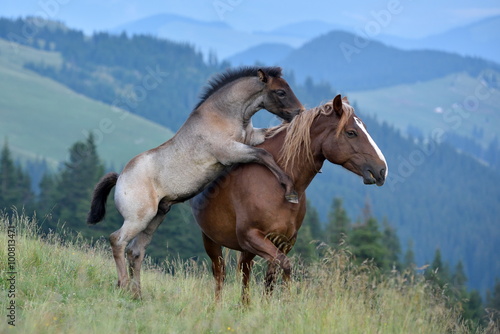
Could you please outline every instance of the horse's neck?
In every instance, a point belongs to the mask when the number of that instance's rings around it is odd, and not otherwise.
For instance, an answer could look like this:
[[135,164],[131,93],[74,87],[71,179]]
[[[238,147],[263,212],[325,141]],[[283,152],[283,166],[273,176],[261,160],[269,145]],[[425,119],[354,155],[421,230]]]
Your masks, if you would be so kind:
[[[292,177],[295,189],[298,193],[303,193],[319,171],[324,161],[324,158],[319,157],[318,152],[319,147],[311,140],[314,158],[314,166],[309,165],[304,157],[299,157],[292,162],[287,169],[284,169],[285,173]],[[287,131],[282,131],[273,137],[267,140],[260,146],[272,154],[275,160],[279,162],[280,153],[281,149],[284,144],[285,138]],[[280,165],[280,167],[284,167]]]
[[316,152],[313,151],[314,159],[314,165],[308,164],[307,159],[303,158],[297,159],[292,165],[293,173],[292,173],[294,181],[295,190],[298,192],[305,192],[306,189],[320,170],[323,163],[325,159],[318,158]]

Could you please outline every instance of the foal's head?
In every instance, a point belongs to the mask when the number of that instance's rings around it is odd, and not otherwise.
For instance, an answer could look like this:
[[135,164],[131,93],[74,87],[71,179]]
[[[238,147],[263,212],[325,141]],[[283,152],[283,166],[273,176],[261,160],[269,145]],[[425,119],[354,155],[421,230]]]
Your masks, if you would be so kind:
[[359,117],[355,115],[354,109],[349,103],[346,97],[342,98],[338,94],[334,100],[324,105],[324,109],[321,113],[320,118],[326,123],[336,124],[323,142],[322,147],[323,154],[330,162],[341,165],[356,174],[362,176],[365,184],[376,184],[380,186],[384,184],[388,173],[388,167],[384,156],[368,132],[364,124]]
[[288,84],[281,76],[281,68],[264,68],[256,70],[260,82],[264,84],[263,88],[264,96],[263,108],[276,115],[288,122],[289,122],[304,109],[303,105],[297,98]]
[[[303,104],[299,101],[286,81],[281,76],[283,70],[279,67],[262,67],[251,66],[234,69],[230,69],[225,72],[219,74],[211,79],[207,87],[201,96],[200,102],[195,106],[195,110],[199,108],[213,95],[227,86],[236,87],[234,91],[229,94],[225,90],[223,96],[230,96],[241,101],[259,99],[258,106],[262,109],[266,109],[270,112],[289,122],[304,109]],[[235,86],[231,85],[237,81],[242,84]]]

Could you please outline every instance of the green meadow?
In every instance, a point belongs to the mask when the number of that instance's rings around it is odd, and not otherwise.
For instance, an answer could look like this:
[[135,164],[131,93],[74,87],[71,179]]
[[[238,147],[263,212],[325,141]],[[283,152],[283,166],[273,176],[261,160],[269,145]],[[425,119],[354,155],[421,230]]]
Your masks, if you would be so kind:
[[218,303],[214,302],[214,283],[207,263],[176,261],[154,265],[148,260],[143,275],[143,300],[135,300],[126,292],[117,288],[114,262],[107,242],[99,242],[92,246],[84,242],[77,236],[67,236],[64,231],[41,236],[36,218],[4,213],[1,218],[0,231],[0,285],[2,289],[0,327],[1,333],[273,333],[468,333],[466,324],[462,323],[454,311],[446,307],[444,297],[432,291],[424,281],[396,273],[389,277],[380,277],[370,265],[353,266],[347,254],[330,251],[322,262],[306,266],[296,264],[293,280],[289,287],[278,286],[271,297],[264,296],[261,275],[266,266],[261,261],[257,262],[251,289],[251,304],[245,308],[240,302],[240,283],[234,265],[230,265],[222,300]]

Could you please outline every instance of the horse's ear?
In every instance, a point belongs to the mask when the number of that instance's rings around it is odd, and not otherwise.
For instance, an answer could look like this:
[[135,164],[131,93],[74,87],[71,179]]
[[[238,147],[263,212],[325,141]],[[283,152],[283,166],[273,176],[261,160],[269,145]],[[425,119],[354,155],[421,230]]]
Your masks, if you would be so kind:
[[334,111],[338,114],[337,115],[341,116],[343,112],[343,99],[339,93],[334,99],[332,104],[333,104]]
[[260,81],[264,82],[262,83],[267,83],[268,79],[267,75],[266,74],[262,69],[258,69],[258,74]]

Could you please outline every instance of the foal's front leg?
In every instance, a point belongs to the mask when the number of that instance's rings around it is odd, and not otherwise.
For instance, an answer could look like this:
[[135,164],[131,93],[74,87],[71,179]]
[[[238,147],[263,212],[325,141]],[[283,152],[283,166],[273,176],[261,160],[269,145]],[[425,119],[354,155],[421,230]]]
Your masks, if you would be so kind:
[[289,202],[294,203],[298,203],[298,195],[293,188],[293,180],[279,167],[271,154],[262,148],[257,148],[237,142],[233,142],[227,149],[221,149],[216,155],[219,161],[220,162],[225,165],[230,165],[238,163],[258,163],[267,167],[276,177],[285,190],[285,199]]
[[256,146],[264,142],[266,138],[266,134],[268,133],[268,129],[264,128],[254,128],[250,125],[246,132],[246,135],[244,143],[252,146]]
[[289,202],[297,204],[298,202],[298,196],[297,192],[293,188],[293,182],[291,178],[279,167],[271,154],[265,150],[260,148],[254,148],[253,153],[256,158],[255,162],[263,165],[267,167],[277,178],[280,183],[285,189],[285,199]]

